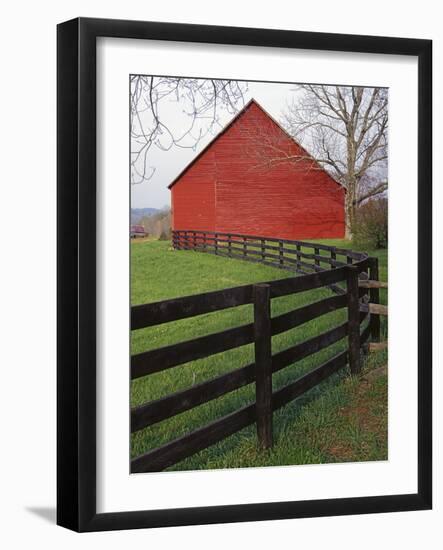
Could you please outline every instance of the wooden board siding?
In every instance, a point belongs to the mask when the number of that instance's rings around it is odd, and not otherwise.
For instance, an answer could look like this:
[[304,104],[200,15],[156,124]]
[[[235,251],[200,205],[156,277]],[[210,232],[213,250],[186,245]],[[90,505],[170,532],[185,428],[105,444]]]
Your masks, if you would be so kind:
[[173,216],[173,229],[204,229],[229,233],[233,232],[291,239],[340,238],[344,237],[344,189],[325,171],[310,159],[295,163],[289,160],[268,163],[264,162],[269,150],[268,146],[261,144],[260,139],[270,136],[288,156],[308,156],[306,152],[283,131],[280,126],[253,100],[225,131],[221,133],[179,178],[172,186]]
[[196,163],[192,165],[180,181],[173,187],[172,194],[172,229],[215,230],[215,150],[207,150],[199,159]]

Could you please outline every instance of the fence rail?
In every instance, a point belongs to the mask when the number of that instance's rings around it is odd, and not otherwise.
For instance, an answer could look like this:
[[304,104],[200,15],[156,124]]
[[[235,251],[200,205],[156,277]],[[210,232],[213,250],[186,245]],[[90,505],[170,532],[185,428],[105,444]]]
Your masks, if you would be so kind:
[[[214,444],[251,424],[256,423],[259,448],[269,448],[273,441],[273,411],[287,404],[347,365],[353,375],[360,373],[360,349],[371,339],[377,342],[380,328],[367,301],[376,299],[379,287],[373,283],[378,280],[377,260],[365,254],[320,244],[243,235],[191,231],[173,232],[173,248],[225,254],[219,250],[227,243],[228,256],[234,258],[239,255],[232,251],[241,244],[241,259],[249,261],[248,255],[261,256],[257,261],[284,269],[288,268],[304,275],[237,287],[131,307],[131,329],[136,330],[248,304],[253,304],[254,317],[251,323],[133,355],[131,359],[131,376],[133,380],[248,344],[254,345],[254,362],[177,392],[131,409],[131,429],[133,433],[220,397],[255,382],[255,402],[226,416],[133,459],[131,465],[131,472],[160,471]],[[347,308],[347,321],[272,355],[272,337],[308,322],[330,312]],[[345,338],[348,342],[347,349],[306,374],[276,391],[272,389],[273,374]],[[274,317],[270,315],[272,299],[315,289],[329,286],[336,294]],[[309,275],[299,266],[306,263],[296,258],[311,260]],[[278,250],[278,254],[267,254],[269,249]],[[328,264],[329,270],[320,266],[321,261]],[[371,285],[362,286],[361,281],[371,281]],[[314,253],[308,253],[301,249],[312,248]],[[268,262],[273,256],[279,262]],[[336,260],[337,256],[343,256],[344,261]],[[329,252],[329,258],[319,252]]]
[[[181,250],[190,250],[201,251],[234,258],[238,257],[244,260],[275,264],[274,266],[283,269],[294,270],[294,266],[312,271],[323,271],[327,268],[322,267],[319,263],[325,263],[332,267],[341,267],[356,261],[367,259],[367,254],[317,243],[311,243],[303,241],[229,233],[221,233],[205,231],[175,230],[172,235],[172,241],[174,248]],[[302,248],[311,248],[313,252],[304,252]],[[301,258],[315,261],[312,263],[303,262]],[[344,256],[344,261],[336,259],[337,255]],[[320,251],[329,252],[329,256],[321,255]]]

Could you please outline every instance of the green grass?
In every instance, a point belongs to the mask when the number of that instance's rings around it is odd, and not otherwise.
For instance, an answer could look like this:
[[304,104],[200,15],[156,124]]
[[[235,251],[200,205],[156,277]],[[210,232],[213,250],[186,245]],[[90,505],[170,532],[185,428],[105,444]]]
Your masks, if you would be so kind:
[[[275,444],[272,451],[257,453],[254,425],[195,455],[170,468],[174,470],[199,469],[330,462],[348,457],[335,457],[313,435],[317,425],[319,434],[323,432],[319,427],[330,422],[334,412],[351,404],[353,396],[353,384],[343,371],[274,414]],[[190,251],[174,251],[168,242],[136,242],[131,248],[131,304],[139,304],[246,284],[293,276],[289,272],[262,265]],[[135,380],[131,385],[131,405],[135,406],[186,388],[254,361],[252,344]],[[250,384],[227,395],[133,434],[131,444],[131,456],[137,456],[254,401],[254,385]],[[132,354],[211,333],[252,321],[252,306],[249,305],[136,331],[132,335]],[[291,346],[346,320],[346,311],[341,309],[273,338],[273,353]],[[319,365],[323,361],[345,348],[345,340],[283,370],[274,376],[273,387],[277,389]],[[332,294],[326,288],[272,300],[272,316],[277,315]],[[366,460],[386,458],[382,445],[378,451],[366,452]],[[387,260],[385,253],[376,253],[380,257],[382,278]],[[355,429],[348,434],[358,444],[360,433]],[[343,241],[332,242],[342,248],[349,245]]]

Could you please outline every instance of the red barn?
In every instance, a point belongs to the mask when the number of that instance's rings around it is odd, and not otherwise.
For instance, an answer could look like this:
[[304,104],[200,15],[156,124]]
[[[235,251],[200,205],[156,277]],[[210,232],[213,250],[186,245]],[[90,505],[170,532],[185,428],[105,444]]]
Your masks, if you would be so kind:
[[344,201],[345,189],[323,169],[308,152],[299,145],[255,100],[251,100],[215,138],[209,143],[169,186],[172,194],[172,229],[177,230],[202,230],[293,239],[344,238],[345,228]]

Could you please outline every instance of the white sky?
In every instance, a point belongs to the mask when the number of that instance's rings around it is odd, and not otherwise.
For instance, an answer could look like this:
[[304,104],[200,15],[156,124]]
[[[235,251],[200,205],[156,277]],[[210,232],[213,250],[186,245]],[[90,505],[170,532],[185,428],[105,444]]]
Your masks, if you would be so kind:
[[[213,136],[209,135],[200,142],[195,150],[174,147],[168,151],[163,151],[156,147],[150,148],[148,160],[149,165],[155,167],[155,172],[151,179],[142,183],[131,186],[131,207],[136,208],[150,207],[159,208],[170,205],[170,191],[167,187],[188,163],[212,140]],[[245,95],[245,102],[253,98],[278,121],[280,121],[282,111],[295,95],[295,84],[284,84],[248,82],[248,91]],[[224,127],[234,116],[223,110],[220,114],[220,121]],[[172,112],[177,106],[171,105],[170,108]]]

